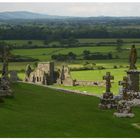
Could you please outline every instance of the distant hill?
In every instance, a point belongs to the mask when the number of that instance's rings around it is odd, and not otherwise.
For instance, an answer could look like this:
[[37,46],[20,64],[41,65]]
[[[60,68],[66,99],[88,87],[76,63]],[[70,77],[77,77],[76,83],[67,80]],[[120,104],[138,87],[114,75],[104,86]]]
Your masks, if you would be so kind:
[[109,21],[116,20],[120,19],[118,20],[129,20],[140,19],[140,17],[112,17],[106,16],[90,17],[81,17],[65,16],[52,15],[44,14],[37,13],[25,11],[14,11],[12,12],[0,12],[0,20],[11,20],[18,19],[25,20],[23,19],[29,20],[44,19],[64,19],[68,18],[66,19],[83,20],[91,20],[102,21],[104,22],[105,20]]
[[19,19],[40,19],[55,18],[63,18],[63,16],[53,16],[45,14],[33,13],[34,12],[20,11],[17,11],[13,12],[0,12],[0,20],[4,20]]

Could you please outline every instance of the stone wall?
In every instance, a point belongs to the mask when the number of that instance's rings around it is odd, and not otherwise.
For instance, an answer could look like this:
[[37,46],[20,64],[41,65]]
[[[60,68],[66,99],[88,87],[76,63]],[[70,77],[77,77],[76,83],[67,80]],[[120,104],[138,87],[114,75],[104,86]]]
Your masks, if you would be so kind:
[[80,80],[82,81],[79,80],[77,81],[75,81],[74,85],[75,83],[75,87],[76,85],[79,86],[105,86],[105,82],[103,81],[92,81]]

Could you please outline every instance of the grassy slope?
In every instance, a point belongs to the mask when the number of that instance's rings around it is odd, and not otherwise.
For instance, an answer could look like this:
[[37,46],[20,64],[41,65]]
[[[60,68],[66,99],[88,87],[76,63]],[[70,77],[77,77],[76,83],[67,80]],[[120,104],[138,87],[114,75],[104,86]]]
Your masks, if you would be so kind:
[[136,116],[135,118],[131,119],[126,118],[124,119],[115,118],[113,115],[114,110],[104,111],[98,109],[98,104],[100,100],[95,97],[85,96],[70,94],[66,94],[58,92],[42,87],[37,86],[18,83],[13,85],[13,89],[15,94],[15,99],[6,99],[5,103],[0,105],[0,113],[1,111],[0,120],[0,137],[140,137],[140,131],[132,126],[131,127],[131,123],[140,123],[140,111],[138,108],[134,109]]

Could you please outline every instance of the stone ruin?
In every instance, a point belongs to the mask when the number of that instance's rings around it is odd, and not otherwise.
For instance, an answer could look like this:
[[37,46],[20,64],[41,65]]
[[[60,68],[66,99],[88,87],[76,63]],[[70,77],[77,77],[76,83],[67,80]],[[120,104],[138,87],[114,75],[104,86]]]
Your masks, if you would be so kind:
[[63,84],[65,86],[74,86],[75,84],[75,80],[73,80],[71,76],[70,69],[68,66],[65,66],[63,65],[61,70],[59,72],[59,78],[57,80],[57,84],[60,84],[58,85]]
[[16,71],[12,70],[11,72],[10,70],[10,82],[16,82],[20,79],[19,78]]
[[30,82],[38,84],[49,85],[53,84],[55,79],[54,74],[54,62],[41,62],[40,64],[39,62],[37,66],[33,71],[30,65],[28,64],[25,71],[25,80],[26,82]]
[[29,82],[39,84],[47,85],[51,85],[55,84],[67,86],[105,86],[105,82],[99,81],[83,81],[77,80],[72,78],[71,74],[70,69],[68,66],[64,65],[61,68],[57,69],[54,66],[54,62],[40,62],[36,68],[34,69],[33,70],[29,64],[26,66],[25,75],[25,82]]
[[47,85],[60,84],[58,85],[62,84],[66,86],[74,86],[74,81],[71,76],[69,67],[67,66],[62,66],[62,68],[57,70],[55,70],[54,63],[55,62],[42,62],[38,63],[37,67],[33,70],[29,64],[26,66],[25,75],[25,81],[28,82],[39,84]]

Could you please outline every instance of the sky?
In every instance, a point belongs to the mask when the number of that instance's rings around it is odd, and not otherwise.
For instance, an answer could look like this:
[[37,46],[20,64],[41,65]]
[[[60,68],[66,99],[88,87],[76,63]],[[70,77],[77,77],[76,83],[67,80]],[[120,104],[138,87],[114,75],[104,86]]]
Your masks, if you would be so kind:
[[51,3],[47,2],[49,3],[0,3],[0,12],[11,11],[27,11],[39,13],[43,13],[51,15],[71,16],[89,17],[92,16],[140,16],[140,3],[132,3],[127,2],[121,3],[105,3],[101,2],[99,3],[95,2],[85,3],[64,3]]

